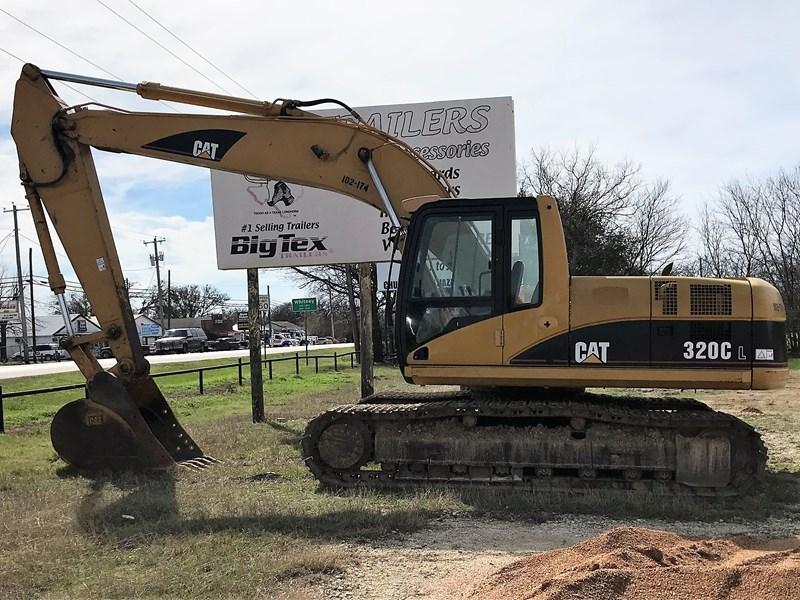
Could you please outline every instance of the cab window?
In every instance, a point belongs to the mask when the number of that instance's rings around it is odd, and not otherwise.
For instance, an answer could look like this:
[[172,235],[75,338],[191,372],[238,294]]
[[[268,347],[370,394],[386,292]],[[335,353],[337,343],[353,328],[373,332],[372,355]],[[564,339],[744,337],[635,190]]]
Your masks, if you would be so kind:
[[538,305],[541,301],[541,283],[539,237],[536,216],[511,216],[509,232],[510,236],[510,257],[509,290],[510,308],[515,309]]
[[490,214],[483,216],[440,215],[427,218],[423,226],[413,266],[406,330],[414,347],[444,333],[454,330],[492,315],[494,311],[493,294],[494,281],[493,264],[494,251],[493,228],[493,218]]

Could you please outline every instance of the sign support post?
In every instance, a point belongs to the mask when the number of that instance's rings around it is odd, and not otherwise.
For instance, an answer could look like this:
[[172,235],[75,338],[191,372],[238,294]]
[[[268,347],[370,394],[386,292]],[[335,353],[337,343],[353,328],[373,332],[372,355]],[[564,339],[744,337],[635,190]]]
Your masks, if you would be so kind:
[[247,268],[248,296],[249,338],[250,372],[252,407],[252,419],[253,423],[265,422],[263,388],[262,365],[260,343],[261,336],[259,294],[259,276],[257,268]]
[[360,350],[361,374],[361,397],[364,398],[374,393],[373,351],[372,320],[372,286],[371,267],[370,263],[360,263],[359,268],[360,308],[360,339],[361,343]]

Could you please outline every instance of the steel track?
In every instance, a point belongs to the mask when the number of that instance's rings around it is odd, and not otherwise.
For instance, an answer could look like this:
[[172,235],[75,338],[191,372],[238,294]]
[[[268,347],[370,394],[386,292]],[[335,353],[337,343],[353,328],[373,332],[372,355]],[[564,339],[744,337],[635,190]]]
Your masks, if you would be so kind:
[[[469,391],[415,394],[376,394],[357,404],[341,406],[325,412],[310,421],[302,441],[304,460],[319,482],[336,487],[456,486],[484,485],[547,490],[585,490],[611,488],[650,491],[658,493],[723,496],[747,493],[758,485],[766,463],[766,449],[757,432],[743,421],[691,399],[634,397],[587,394],[561,394],[556,390],[534,390],[519,389],[508,391]],[[456,444],[459,439],[469,452],[469,440],[482,440],[487,432],[499,437],[498,445],[526,441],[537,435],[579,435],[600,430],[619,435],[622,445],[646,432],[658,440],[694,440],[709,436],[724,441],[729,450],[729,476],[722,482],[693,481],[691,485],[679,481],[675,466],[669,460],[661,464],[621,464],[609,469],[607,464],[560,464],[544,462],[535,450],[524,460],[468,461],[426,454],[432,432],[446,443]],[[375,462],[375,443],[387,436],[404,440],[404,454]],[[415,447],[415,431],[421,431],[420,443]],[[427,432],[428,446],[421,441]],[[571,443],[564,437],[565,446]]]

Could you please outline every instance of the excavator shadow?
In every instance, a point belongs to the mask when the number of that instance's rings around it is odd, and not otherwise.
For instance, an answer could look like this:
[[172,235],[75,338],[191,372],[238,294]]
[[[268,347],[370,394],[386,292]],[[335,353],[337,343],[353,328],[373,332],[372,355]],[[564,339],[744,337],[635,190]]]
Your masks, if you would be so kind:
[[273,420],[267,420],[267,426],[283,434],[279,436],[277,441],[282,444],[299,447],[304,431],[302,426],[293,426],[287,423]]
[[[800,496],[800,472],[769,472],[765,476],[761,488],[746,496],[712,497],[688,494],[662,494],[621,489],[573,490],[536,490],[487,486],[445,487],[436,490],[469,507],[477,515],[487,515],[502,519],[524,519],[528,521],[544,522],[565,514],[583,514],[625,519],[632,518],[699,521],[737,519],[761,519],[769,516],[794,515],[799,511],[797,500]],[[418,486],[373,489],[371,493],[390,498],[405,500],[425,492],[425,488]],[[363,492],[357,489],[335,487],[321,483],[315,493],[345,497]]]
[[[417,508],[399,509],[386,513],[366,508],[323,509],[303,514],[291,508],[268,510],[258,514],[238,513],[209,516],[190,516],[202,512],[186,508],[187,495],[181,494],[179,503],[174,474],[163,474],[158,476],[119,476],[97,477],[91,480],[88,492],[78,505],[76,519],[80,531],[102,543],[127,546],[146,543],[154,539],[176,535],[206,535],[211,533],[228,532],[252,536],[282,534],[322,540],[338,539],[343,540],[381,535],[391,530],[413,531],[422,526],[435,516],[432,512]],[[204,498],[197,498],[194,502],[202,502]]]

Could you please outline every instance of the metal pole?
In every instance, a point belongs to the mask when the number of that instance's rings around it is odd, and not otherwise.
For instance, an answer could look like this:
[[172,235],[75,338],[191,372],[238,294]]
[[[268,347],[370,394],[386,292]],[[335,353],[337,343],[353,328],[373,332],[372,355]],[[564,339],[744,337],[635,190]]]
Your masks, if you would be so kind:
[[22,332],[22,347],[25,364],[29,364],[29,353],[27,337],[27,329],[25,305],[20,253],[18,219],[17,214],[18,210],[15,204],[12,204],[14,227],[16,257],[18,292],[18,303],[20,311]]
[[261,333],[259,297],[259,276],[257,268],[247,268],[248,297],[249,333],[250,374],[252,409],[252,422],[265,422],[263,386],[262,368],[260,342]]
[[4,425],[4,416],[3,399],[2,386],[0,386],[0,433],[4,433],[5,432]]
[[168,269],[167,286],[167,329],[171,329],[171,269]]
[[330,314],[331,336],[333,338],[335,338],[334,321],[334,317],[332,297],[332,289],[330,285],[328,286],[329,298],[329,310]]
[[199,378],[199,394],[202,395],[204,394],[204,381],[203,370],[202,368],[198,370]]
[[268,285],[266,286],[267,296],[267,312],[268,326],[269,340],[271,341],[273,335],[271,313],[271,305],[270,286]]
[[309,356],[308,351],[309,341],[308,337],[309,337],[307,324],[308,322],[308,313],[307,310],[304,314],[305,344],[305,357],[307,367],[309,362]]
[[33,362],[37,364],[36,341],[36,328],[35,313],[34,300],[32,258],[33,249],[29,247],[29,279],[30,297],[31,319],[33,346],[32,352],[33,358]]

